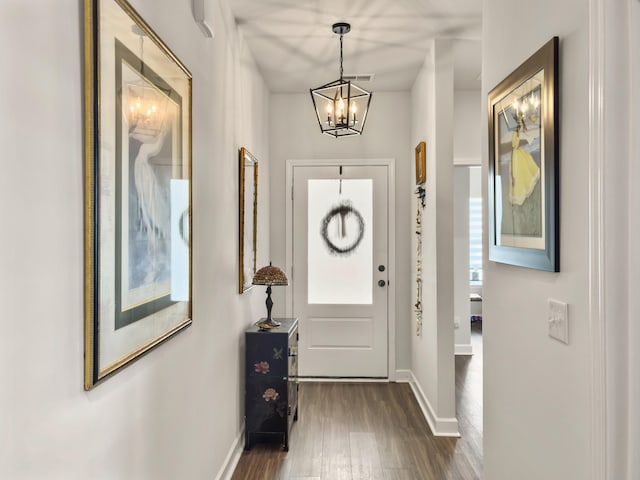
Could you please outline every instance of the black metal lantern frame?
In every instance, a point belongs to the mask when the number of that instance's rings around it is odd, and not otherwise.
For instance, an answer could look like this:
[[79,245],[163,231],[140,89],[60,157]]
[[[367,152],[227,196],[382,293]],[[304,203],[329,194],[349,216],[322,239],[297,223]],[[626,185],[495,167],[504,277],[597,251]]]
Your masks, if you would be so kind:
[[371,100],[372,93],[352,83],[343,79],[343,58],[342,39],[344,34],[350,32],[350,24],[341,22],[332,26],[333,32],[340,35],[340,78],[334,81],[314,89],[310,90],[311,95],[321,132],[336,138],[346,136],[362,134]]

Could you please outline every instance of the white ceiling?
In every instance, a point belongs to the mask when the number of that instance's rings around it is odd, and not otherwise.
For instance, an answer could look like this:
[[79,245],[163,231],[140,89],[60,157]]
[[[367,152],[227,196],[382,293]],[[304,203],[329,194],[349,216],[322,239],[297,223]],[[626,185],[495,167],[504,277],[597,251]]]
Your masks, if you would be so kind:
[[480,89],[481,50],[480,45],[482,2],[478,0],[228,0],[240,29],[271,91],[284,93],[303,92],[337,79],[339,75],[339,36],[333,33],[331,27],[334,22],[345,21],[351,24],[351,32],[344,36],[344,74],[375,74],[373,82],[355,82],[364,88],[375,91],[409,90],[426,57],[431,38],[448,38],[453,40],[455,87],[459,89]]

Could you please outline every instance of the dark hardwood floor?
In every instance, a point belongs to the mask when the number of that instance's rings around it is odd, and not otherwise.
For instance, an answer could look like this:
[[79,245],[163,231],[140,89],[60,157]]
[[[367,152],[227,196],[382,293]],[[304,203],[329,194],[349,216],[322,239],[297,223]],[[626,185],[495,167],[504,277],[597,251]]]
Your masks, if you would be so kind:
[[461,439],[433,437],[408,384],[396,383],[306,383],[300,384],[300,406],[299,419],[294,425],[290,441],[290,452],[283,452],[277,444],[259,444],[243,453],[233,476],[233,480],[462,480],[473,480],[482,478],[482,355],[481,322],[474,322],[472,329],[473,356],[456,356],[456,403]]

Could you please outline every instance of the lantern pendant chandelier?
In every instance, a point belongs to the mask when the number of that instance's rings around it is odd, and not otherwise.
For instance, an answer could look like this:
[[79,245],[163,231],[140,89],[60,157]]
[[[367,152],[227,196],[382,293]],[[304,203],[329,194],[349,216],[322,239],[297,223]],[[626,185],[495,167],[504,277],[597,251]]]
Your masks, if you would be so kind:
[[343,35],[349,32],[351,28],[349,23],[340,22],[333,24],[332,31],[340,36],[340,75],[339,79],[310,91],[320,128],[322,133],[332,136],[336,138],[345,136],[358,135],[362,134],[368,112],[372,94],[347,80],[343,80]]

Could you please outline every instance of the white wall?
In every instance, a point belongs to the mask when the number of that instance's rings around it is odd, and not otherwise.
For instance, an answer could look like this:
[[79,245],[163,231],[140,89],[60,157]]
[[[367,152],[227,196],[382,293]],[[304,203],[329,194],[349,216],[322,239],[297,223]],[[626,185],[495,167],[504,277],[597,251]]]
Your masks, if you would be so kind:
[[[261,206],[269,203],[269,149],[265,131],[268,94],[250,58],[244,54],[232,20],[213,0],[207,4],[215,18],[216,39],[206,40],[192,19],[190,3],[167,0],[132,0],[132,4],[193,73],[193,326],[87,393],[83,389],[83,230],[82,3],[75,0],[29,2],[5,0],[0,8],[0,99],[4,112],[0,119],[0,142],[3,146],[0,205],[4,233],[0,238],[0,298],[3,308],[0,342],[0,377],[3,383],[0,399],[0,477],[10,479],[214,479],[241,428],[243,330],[263,309],[264,293],[255,289],[243,297],[237,294],[238,147],[245,145],[261,160]],[[259,258],[268,258],[268,209],[260,208]],[[236,115],[238,102],[242,105],[242,121]]]
[[[411,227],[412,205],[407,191],[411,188],[410,177],[414,171],[413,147],[409,137],[410,121],[409,92],[374,92],[363,135],[337,139],[321,134],[309,94],[273,94],[271,98],[270,124],[271,164],[271,249],[273,264],[284,266],[286,258],[285,175],[287,159],[369,159],[390,158],[395,159],[396,191],[396,209],[394,213],[396,225],[396,285],[389,285],[396,291],[396,369],[408,369],[410,364],[409,337],[412,316],[410,292],[413,286],[410,267],[409,239],[407,233]],[[274,294],[274,312],[284,313],[285,289],[275,289]]]
[[469,196],[473,198],[474,197],[482,197],[482,188],[484,184],[484,179],[482,175],[482,170],[480,166],[469,168]]
[[[529,2],[522,0],[485,0],[483,35],[483,98],[499,82],[554,35],[560,37],[560,231],[560,273],[549,273],[490,262],[485,254],[483,295],[484,373],[484,472],[487,479],[554,480],[590,478],[591,405],[589,313],[588,309],[589,219],[586,207],[589,203],[588,148],[588,2],[579,0]],[[547,301],[550,297],[569,303],[570,345],[565,345],[547,337]],[[487,139],[483,137],[483,173],[487,174]],[[487,131],[486,118],[481,131]]]
[[593,2],[604,7],[598,16],[600,31],[600,50],[602,57],[603,80],[602,99],[602,142],[603,154],[600,160],[602,172],[598,172],[602,187],[603,232],[602,237],[603,320],[606,330],[607,429],[606,438],[608,480],[634,480],[640,476],[640,461],[637,454],[640,443],[640,417],[637,412],[640,393],[638,361],[640,357],[640,330],[637,325],[640,306],[637,293],[640,286],[638,244],[640,225],[638,218],[640,169],[638,170],[638,141],[635,120],[640,97],[640,65],[638,53],[640,11],[636,0],[618,2]]
[[[625,454],[628,464],[627,479],[640,478],[640,457],[637,453],[640,446],[640,415],[637,408],[640,403],[640,328],[638,320],[640,316],[640,298],[637,294],[640,289],[640,250],[636,241],[640,236],[640,188],[640,137],[636,134],[630,136],[630,130],[626,130],[627,137],[630,141],[628,145],[629,150],[628,161],[630,168],[628,179],[628,186],[630,194],[628,217],[629,224],[628,245],[629,256],[627,264],[633,266],[629,273],[629,291],[629,309],[626,321],[629,327],[628,343],[629,353],[626,359],[622,356],[622,360],[628,362],[629,367],[628,378],[629,386],[626,424],[630,426]],[[631,97],[630,114],[625,115],[628,125],[635,120],[635,112],[640,111],[640,31],[637,27],[640,23],[640,4],[636,1],[628,0],[629,12],[627,27],[630,33],[627,39],[630,45]]]
[[[427,163],[426,206],[423,213],[422,247],[423,251],[423,330],[420,337],[412,333],[411,339],[412,369],[417,385],[421,391],[433,428],[440,434],[456,434],[458,430],[455,418],[454,349],[453,250],[453,101],[453,73],[451,41],[437,39],[434,43],[412,88],[411,96],[412,112],[412,144],[424,139],[427,144]],[[412,261],[415,265],[415,240],[412,247]]]
[[481,117],[485,111],[483,107],[481,94],[480,90],[454,90],[454,134],[453,138],[454,164],[459,165],[481,165],[481,132]]

